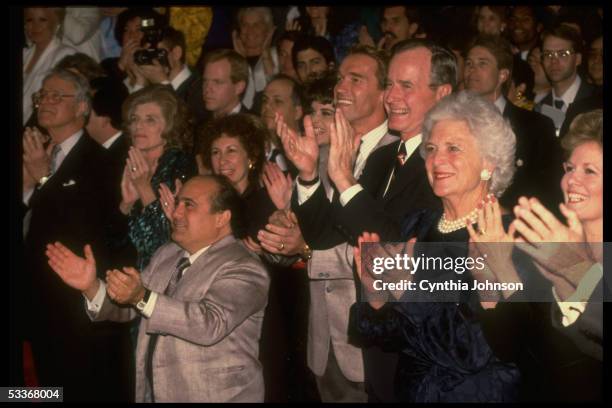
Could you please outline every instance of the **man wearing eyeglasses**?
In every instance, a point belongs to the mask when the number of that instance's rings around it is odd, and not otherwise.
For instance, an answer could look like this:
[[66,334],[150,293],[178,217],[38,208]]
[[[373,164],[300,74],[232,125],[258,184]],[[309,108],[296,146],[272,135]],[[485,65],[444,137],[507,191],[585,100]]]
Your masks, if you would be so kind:
[[18,331],[21,339],[30,341],[39,386],[63,386],[65,401],[129,401],[133,386],[133,360],[128,326],[124,323],[109,323],[96,327],[82,312],[84,300],[80,293],[63,285],[48,265],[45,251],[47,244],[62,240],[70,249],[80,252],[85,243],[91,242],[103,265],[101,271],[111,267],[107,224],[111,213],[112,195],[109,183],[109,173],[104,148],[90,138],[84,128],[90,110],[89,87],[85,79],[69,71],[56,69],[46,76],[34,99],[39,125],[45,128],[50,136],[48,146],[37,129],[26,129],[23,138],[24,203],[30,215],[29,228],[24,238],[23,267],[15,276],[19,281],[14,307],[15,319],[21,326]]
[[534,108],[554,120],[558,132],[562,126],[565,118],[565,114],[572,103],[591,96],[594,92],[594,87],[581,79],[577,72],[578,67],[582,62],[582,39],[579,33],[573,28],[566,25],[559,25],[543,33],[542,54],[542,64],[546,75],[552,86],[551,92]]

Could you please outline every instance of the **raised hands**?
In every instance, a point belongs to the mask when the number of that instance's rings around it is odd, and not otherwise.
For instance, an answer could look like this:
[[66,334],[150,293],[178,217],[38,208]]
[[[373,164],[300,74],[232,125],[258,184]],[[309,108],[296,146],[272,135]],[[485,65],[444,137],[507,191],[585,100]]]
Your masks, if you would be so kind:
[[47,245],[46,254],[48,258],[48,263],[55,273],[56,272],[65,283],[71,287],[80,291],[84,292],[88,299],[93,299],[99,287],[99,282],[96,277],[96,262],[90,245],[85,245],[84,250],[85,258],[79,257],[59,242]]
[[129,177],[144,207],[157,199],[151,184],[151,180],[156,168],[157,164],[150,165],[144,157],[140,150],[134,147],[131,147],[128,153],[127,163],[129,170]]
[[[361,286],[372,308],[379,309],[385,304],[388,298],[388,293],[385,291],[378,291],[374,289],[374,285],[375,277],[368,271],[364,271],[365,268],[362,262],[362,244],[368,242],[380,242],[380,237],[375,233],[364,232],[358,239],[358,245],[353,249],[354,253],[354,259],[357,275],[361,283]],[[366,262],[372,262],[372,254],[368,253],[366,257]]]
[[328,165],[328,172],[330,179],[335,185],[339,192],[342,193],[357,182],[353,176],[353,170],[358,146],[355,145],[355,139],[354,132],[351,126],[340,109],[336,109],[334,122],[330,127],[330,147]]
[[120,204],[120,211],[125,215],[129,214],[130,211],[134,204],[139,198],[138,192],[135,187],[133,183],[129,174],[131,170],[129,164],[125,165],[123,173],[121,182],[121,186],[122,200]]
[[246,49],[241,39],[237,30],[233,30],[232,32],[232,36],[233,48],[237,53],[246,58]]
[[175,209],[175,200],[176,196],[182,187],[182,183],[178,177],[175,181],[175,189],[174,194],[170,189],[165,183],[160,183],[159,191],[160,201],[161,207],[164,212],[165,216],[170,220],[172,220],[172,215]]
[[146,80],[154,84],[158,84],[164,81],[169,81],[169,67],[162,65],[157,59],[153,59],[152,64],[148,65],[143,65],[139,66],[140,72]]
[[269,223],[265,226],[265,230],[260,230],[257,237],[259,240],[263,249],[273,254],[289,256],[299,254],[305,249],[305,243],[298,222],[297,218],[292,211],[279,211],[272,214],[269,219]]
[[517,217],[513,223],[520,236],[516,239],[517,247],[532,257],[542,275],[554,284],[558,294],[563,298],[569,296],[574,290],[592,264],[598,261],[585,241],[584,231],[576,213],[561,204],[560,209],[567,221],[567,226],[562,223],[535,198],[520,197],[518,205],[514,207],[514,212]]
[[144,294],[144,288],[141,283],[140,274],[137,270],[131,267],[124,267],[122,272],[116,269],[107,271],[106,275],[107,289],[107,293],[109,297],[118,303],[135,305],[141,300]]
[[23,164],[30,177],[35,180],[39,180],[50,173],[51,167],[51,154],[54,144],[50,143],[46,150],[44,147],[45,138],[39,130],[34,127],[32,128],[26,127],[23,136]]
[[284,210],[289,208],[293,185],[293,181],[290,174],[285,175],[276,163],[266,162],[264,165],[264,169],[262,176],[263,182],[272,201],[278,210]]
[[[473,258],[481,257],[485,260],[483,269],[471,268],[471,276],[480,282],[522,282],[512,262],[512,256],[514,228],[512,224],[507,233],[503,225],[499,203],[493,195],[488,195],[480,205],[478,216],[478,233],[470,223],[466,225],[469,236],[469,256]],[[480,295],[482,307],[489,308],[495,306],[499,296],[498,291],[482,291]],[[512,295],[513,290],[507,290],[502,293],[505,299]]]
[[301,137],[293,130],[288,127],[281,114],[277,113],[275,115],[276,131],[282,142],[287,157],[295,165],[299,172],[299,176],[302,180],[307,181],[314,179],[318,173],[318,166],[319,149],[310,116],[306,115],[304,118],[305,135]]

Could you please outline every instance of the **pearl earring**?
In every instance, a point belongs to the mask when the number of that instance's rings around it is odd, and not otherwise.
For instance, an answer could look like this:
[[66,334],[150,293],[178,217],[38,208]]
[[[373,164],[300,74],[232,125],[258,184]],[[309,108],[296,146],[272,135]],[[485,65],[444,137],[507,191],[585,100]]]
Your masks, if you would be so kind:
[[487,169],[483,169],[480,174],[480,176],[481,180],[486,181],[490,180],[491,176],[491,174],[489,170]]

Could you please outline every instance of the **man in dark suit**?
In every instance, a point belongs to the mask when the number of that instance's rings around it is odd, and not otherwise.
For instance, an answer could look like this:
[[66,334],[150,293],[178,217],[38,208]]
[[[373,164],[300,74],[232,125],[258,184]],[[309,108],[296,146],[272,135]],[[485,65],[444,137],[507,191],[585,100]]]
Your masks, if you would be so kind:
[[582,39],[579,32],[572,27],[564,24],[560,24],[551,29],[544,32],[542,39],[542,65],[548,79],[552,86],[551,92],[537,105],[535,109],[551,117],[555,122],[555,126],[558,131],[563,125],[565,116],[571,104],[592,96],[595,92],[595,87],[584,80],[577,74],[578,67],[582,62]]
[[119,211],[119,205],[122,199],[121,188],[121,181],[127,158],[130,143],[121,130],[122,122],[122,106],[129,94],[124,84],[111,77],[94,78],[90,83],[93,95],[91,103],[91,112],[86,128],[89,135],[104,148],[107,154],[109,174],[106,178],[109,184],[109,190],[112,194],[108,199],[111,203],[111,216],[106,224],[109,232],[109,243],[112,249],[113,259],[113,264],[117,266],[135,265],[137,257],[136,251],[128,235],[128,218]]
[[558,204],[564,199],[558,186],[563,174],[562,166],[563,156],[561,148],[554,134],[554,126],[551,120],[541,114],[523,109],[514,105],[504,97],[509,84],[513,67],[513,58],[510,45],[506,40],[498,37],[482,36],[477,38],[469,50],[465,64],[465,88],[478,94],[496,105],[504,117],[509,121],[516,136],[516,152],[515,163],[517,168],[513,182],[500,198],[501,205],[507,209],[513,208],[521,195],[538,197],[551,211],[558,213]]
[[36,371],[41,386],[63,386],[65,401],[129,401],[133,380],[131,375],[133,362],[128,326],[112,323],[95,326],[82,314],[83,296],[78,292],[65,286],[48,266],[45,251],[47,244],[61,239],[70,249],[79,250],[88,242],[98,253],[102,272],[110,264],[104,223],[110,214],[108,183],[104,181],[108,176],[105,152],[83,129],[90,108],[89,87],[85,79],[69,71],[55,69],[46,77],[36,98],[39,124],[45,127],[52,139],[45,152],[37,131],[27,130],[24,135],[24,169],[30,179],[35,180],[35,185],[24,191],[24,201],[31,214],[30,226],[24,242],[24,265],[20,298],[22,302],[18,311],[26,338],[31,341]]

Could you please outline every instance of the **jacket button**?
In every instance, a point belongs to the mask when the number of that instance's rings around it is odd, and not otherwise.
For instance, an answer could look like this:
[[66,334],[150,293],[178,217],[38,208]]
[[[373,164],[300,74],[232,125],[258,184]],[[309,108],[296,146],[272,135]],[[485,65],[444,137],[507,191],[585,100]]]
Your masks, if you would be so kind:
[[327,288],[326,286],[326,291],[327,293],[331,293],[333,291],[332,287],[328,286]]

